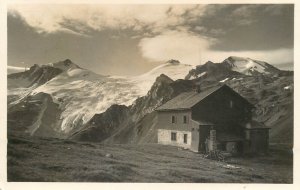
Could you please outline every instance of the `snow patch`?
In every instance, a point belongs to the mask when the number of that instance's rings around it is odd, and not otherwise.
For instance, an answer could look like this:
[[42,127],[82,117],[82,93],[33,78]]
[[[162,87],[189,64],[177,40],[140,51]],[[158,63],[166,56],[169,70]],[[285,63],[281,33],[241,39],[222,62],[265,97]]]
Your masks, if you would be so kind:
[[230,79],[228,78],[223,79],[225,80],[218,81],[222,83],[223,83],[227,81],[228,80]]
[[194,79],[199,78],[207,74],[205,73],[207,72],[203,72],[201,73],[197,74],[199,75],[193,76],[189,79]]
[[194,68],[193,66],[181,63],[179,64],[166,63],[154,68],[148,72],[144,74],[134,77],[128,77],[127,79],[132,83],[133,83],[139,87],[142,92],[143,96],[147,94],[147,93],[150,89],[153,83],[155,82],[156,78],[162,74],[164,74],[171,78],[173,80],[184,79],[186,75],[190,70]]
[[229,63],[232,68],[232,70],[238,72],[242,73],[246,75],[251,75],[256,72],[261,73],[266,73],[264,74],[270,73],[265,70],[269,67],[268,66],[265,62],[254,60],[249,58],[245,58],[232,56],[231,59],[226,59],[227,63]]
[[284,90],[288,90],[292,89],[292,86],[289,85],[289,86],[284,87]]

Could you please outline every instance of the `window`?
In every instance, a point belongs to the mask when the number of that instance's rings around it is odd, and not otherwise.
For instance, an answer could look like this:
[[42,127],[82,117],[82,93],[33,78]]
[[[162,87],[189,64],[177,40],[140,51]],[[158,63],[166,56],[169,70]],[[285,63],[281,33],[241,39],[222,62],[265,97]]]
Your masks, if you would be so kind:
[[184,143],[187,144],[187,134],[184,134]]
[[183,123],[185,123],[186,125],[187,121],[187,116],[183,116]]
[[176,141],[176,132],[171,132],[171,141]]
[[176,120],[175,116],[172,116],[172,123],[175,123],[176,121]]
[[233,108],[233,101],[231,99],[230,104],[230,108]]

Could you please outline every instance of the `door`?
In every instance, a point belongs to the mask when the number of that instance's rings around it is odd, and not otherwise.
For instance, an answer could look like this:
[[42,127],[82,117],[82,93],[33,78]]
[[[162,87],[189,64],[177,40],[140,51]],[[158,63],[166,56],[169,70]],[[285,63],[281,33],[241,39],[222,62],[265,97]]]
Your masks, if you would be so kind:
[[187,144],[187,134],[184,134],[184,144]]
[[209,137],[209,133],[211,126],[200,125],[199,128],[200,132],[199,130],[199,151],[202,152],[206,151],[206,143],[205,143],[207,138]]

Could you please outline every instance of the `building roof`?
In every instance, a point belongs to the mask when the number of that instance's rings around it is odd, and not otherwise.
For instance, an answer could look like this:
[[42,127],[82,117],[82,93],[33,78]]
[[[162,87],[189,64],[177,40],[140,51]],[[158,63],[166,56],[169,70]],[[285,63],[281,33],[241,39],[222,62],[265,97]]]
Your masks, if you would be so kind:
[[160,111],[165,110],[182,110],[189,109],[212,93],[216,91],[222,87],[223,86],[216,86],[218,87],[213,87],[207,90],[200,92],[201,93],[194,91],[188,92],[184,92],[180,94],[174,98],[164,104],[156,109],[156,110]]
[[174,110],[184,110],[192,108],[195,105],[210,95],[222,88],[226,87],[234,92],[239,96],[245,100],[249,105],[253,107],[254,106],[250,103],[244,98],[242,96],[226,85],[221,85],[223,86],[218,86],[212,87],[204,91],[199,92],[193,91],[188,92],[184,92],[180,94],[174,98],[170,100],[156,109],[157,111]]

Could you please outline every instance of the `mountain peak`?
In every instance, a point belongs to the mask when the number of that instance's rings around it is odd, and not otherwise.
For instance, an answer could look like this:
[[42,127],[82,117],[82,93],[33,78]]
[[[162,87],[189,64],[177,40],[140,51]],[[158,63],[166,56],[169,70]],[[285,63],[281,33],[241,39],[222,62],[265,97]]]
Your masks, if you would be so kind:
[[233,61],[243,61],[252,60],[250,58],[242,57],[234,56],[230,56],[223,61],[227,61],[225,60]]
[[79,66],[74,63],[69,59],[65,59],[64,61],[60,61],[55,63],[49,63],[48,66],[49,66],[60,69],[64,71],[71,69],[75,69],[80,68]]
[[162,74],[156,78],[156,82],[161,82],[172,83],[173,81],[171,78],[164,74]]
[[268,74],[277,74],[281,71],[280,70],[273,66],[263,61],[256,60],[249,58],[240,57],[234,56],[230,56],[221,63],[226,64],[232,69],[232,70],[246,75]]
[[65,64],[73,64],[73,62],[69,59],[67,59],[63,61]]
[[175,64],[173,65],[180,64],[180,61],[173,59],[171,59],[166,62],[166,63]]

